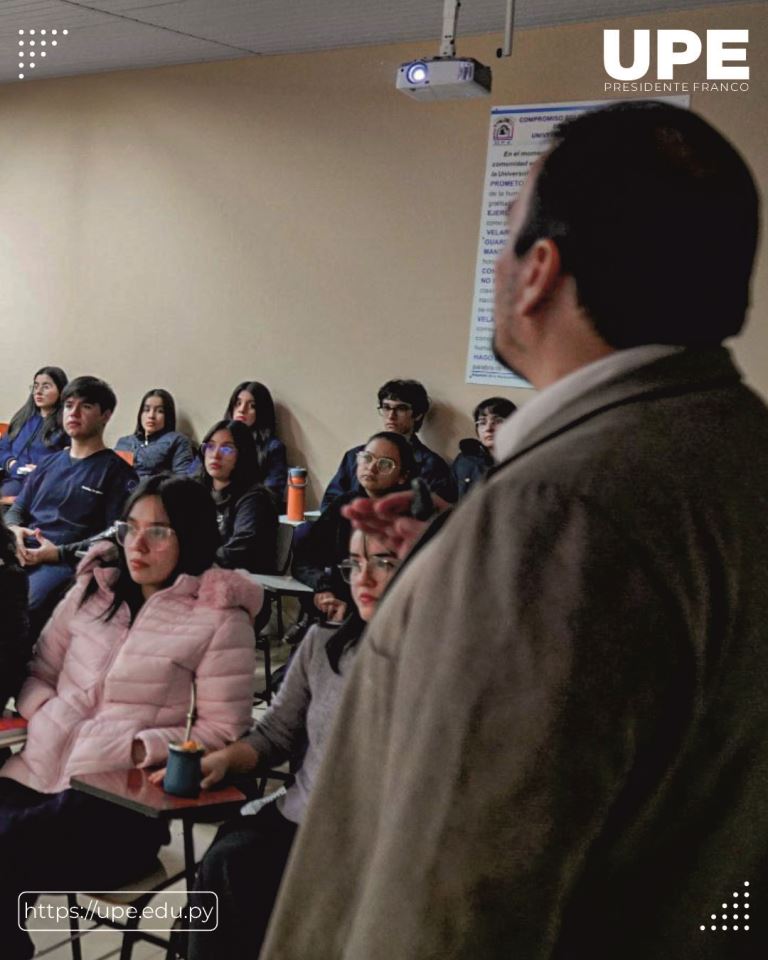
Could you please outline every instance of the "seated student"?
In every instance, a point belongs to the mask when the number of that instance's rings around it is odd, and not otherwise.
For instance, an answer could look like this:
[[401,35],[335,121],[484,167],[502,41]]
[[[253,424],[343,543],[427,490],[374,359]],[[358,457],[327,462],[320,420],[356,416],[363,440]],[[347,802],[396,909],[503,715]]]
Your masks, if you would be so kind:
[[103,443],[103,433],[116,405],[116,396],[107,383],[93,376],[83,376],[70,381],[62,394],[64,428],[72,447],[56,454],[32,473],[5,518],[16,539],[18,558],[29,574],[29,609],[34,612],[42,608],[49,594],[71,578],[76,560],[76,552],[87,538],[98,534],[118,519],[128,493],[136,486],[137,478],[133,469]]
[[492,397],[480,402],[475,408],[473,414],[476,429],[477,439],[469,438],[460,441],[459,445],[460,453],[454,461],[451,468],[457,486],[459,498],[463,497],[477,480],[481,479],[494,463],[494,440],[497,429],[517,408],[510,400],[499,397]]
[[245,381],[236,386],[230,398],[224,419],[241,421],[251,430],[256,447],[259,473],[257,478],[275,497],[279,508],[284,503],[287,480],[287,459],[285,446],[276,436],[276,421],[274,403],[269,389],[263,384],[257,381]]
[[61,394],[67,383],[67,375],[61,368],[53,366],[45,366],[35,373],[27,402],[12,416],[7,433],[0,440],[0,497],[17,496],[27,477],[35,468],[44,464],[50,457],[64,448],[68,441],[61,428],[60,418]]
[[[169,834],[163,823],[68,788],[71,778],[81,773],[152,766],[165,762],[169,743],[183,740],[192,682],[196,690],[197,717],[190,735],[212,751],[241,736],[250,726],[254,665],[253,618],[262,601],[262,589],[242,574],[213,567],[218,539],[214,506],[200,485],[192,479],[160,476],[146,479],[128,501],[117,533],[122,550],[107,542],[94,546],[79,567],[77,581],[52,616],[39,641],[29,676],[17,700],[20,713],[30,721],[25,749],[0,767],[0,936],[3,960],[32,957],[32,943],[16,923],[17,897],[22,890],[111,889],[145,872]],[[109,551],[118,552],[118,567],[102,565]]]
[[[266,803],[255,815],[235,817],[220,828],[199,869],[195,890],[215,891],[219,898],[218,928],[213,932],[189,933],[188,960],[200,960],[258,956],[293,839],[307,807],[322,756],[364,626],[372,618],[379,599],[397,565],[396,555],[374,537],[355,531],[349,544],[348,559],[341,564],[343,575],[350,584],[354,603],[350,615],[341,626],[313,625],[299,647],[280,690],[266,714],[245,738],[203,758],[204,787],[211,787],[228,775],[268,769],[289,759],[298,766],[294,783],[283,795]],[[162,779],[163,770],[150,775],[157,783]]]
[[[420,476],[425,480],[431,492],[448,503],[455,502],[457,496],[454,481],[448,466],[442,458],[423,444],[417,435],[429,407],[429,398],[422,384],[414,380],[390,380],[378,390],[378,411],[384,422],[384,430],[401,435],[410,441]],[[357,454],[364,448],[361,444],[346,452],[337,471],[325,491],[320,510],[325,510],[335,497],[352,492],[362,497],[361,487],[357,479]]]
[[176,412],[174,399],[169,392],[161,388],[153,388],[144,395],[139,406],[136,428],[133,434],[120,437],[115,446],[115,451],[125,451],[133,455],[133,466],[137,474],[141,477],[167,472],[179,475],[187,475],[195,459],[191,443],[185,435],[176,431]]
[[241,421],[223,420],[216,423],[207,433],[201,445],[202,469],[202,482],[212,495],[216,508],[221,541],[216,556],[218,565],[228,568],[241,568],[254,573],[271,573],[275,571],[279,517],[273,496],[256,480],[259,474],[256,451],[251,432]]
[[26,664],[31,652],[28,642],[27,580],[17,561],[15,547],[15,539],[0,516],[0,614],[2,618],[2,628],[0,632],[0,716],[10,696],[15,696],[25,675]]
[[344,617],[349,599],[349,592],[336,567],[346,555],[351,531],[351,523],[340,512],[343,506],[360,497],[377,499],[395,491],[407,489],[410,480],[419,474],[413,447],[402,434],[390,432],[380,432],[372,436],[364,447],[360,448],[356,455],[356,488],[335,498],[315,522],[311,524],[306,534],[294,548],[293,575],[314,589],[313,604],[327,620],[336,621]]

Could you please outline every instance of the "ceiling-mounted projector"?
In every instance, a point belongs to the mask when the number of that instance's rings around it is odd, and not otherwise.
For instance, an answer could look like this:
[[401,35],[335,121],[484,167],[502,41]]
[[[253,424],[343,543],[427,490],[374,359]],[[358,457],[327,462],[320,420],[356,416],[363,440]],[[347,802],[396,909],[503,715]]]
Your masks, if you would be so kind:
[[[439,100],[473,98],[490,95],[492,80],[491,69],[474,59],[456,57],[455,41],[461,0],[444,0],[443,21],[443,33],[438,57],[423,58],[405,63],[399,67],[396,77],[396,88],[415,99],[422,100]],[[507,10],[504,47],[497,50],[497,57],[509,56],[511,52],[515,0],[506,0]]]
[[396,88],[416,99],[423,100],[436,100],[479,97],[490,95],[492,78],[490,68],[471,58],[437,57],[418,60],[403,64],[399,67],[396,79]]

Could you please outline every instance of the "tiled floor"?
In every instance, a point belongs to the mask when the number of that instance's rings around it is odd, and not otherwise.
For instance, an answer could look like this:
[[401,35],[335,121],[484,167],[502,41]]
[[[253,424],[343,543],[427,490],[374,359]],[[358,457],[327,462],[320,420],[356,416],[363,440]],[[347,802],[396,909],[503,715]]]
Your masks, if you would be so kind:
[[[29,923],[29,927],[36,949],[35,957],[45,957],[51,960],[72,960],[71,944],[65,932],[35,932],[35,928],[54,926],[50,921],[36,920]],[[103,960],[119,957],[122,939],[121,933],[102,927],[84,933],[81,938],[83,960]],[[216,826],[209,824],[197,824],[194,833],[196,859],[200,859],[215,835]],[[134,945],[132,960],[163,960],[166,950],[149,943],[139,941]],[[172,841],[169,848],[183,862],[181,823],[175,820],[172,824]],[[273,647],[273,670],[286,659],[288,649],[283,646]],[[42,905],[65,906],[65,897],[42,897],[38,902]],[[256,689],[263,689],[263,670],[260,664],[257,668]],[[254,709],[254,716],[258,717],[265,709],[264,705],[257,705]],[[182,890],[184,885],[181,881],[171,890]],[[163,894],[159,894],[152,904],[161,903]],[[173,898],[171,902],[178,909],[179,898]],[[279,786],[276,782],[270,789]]]

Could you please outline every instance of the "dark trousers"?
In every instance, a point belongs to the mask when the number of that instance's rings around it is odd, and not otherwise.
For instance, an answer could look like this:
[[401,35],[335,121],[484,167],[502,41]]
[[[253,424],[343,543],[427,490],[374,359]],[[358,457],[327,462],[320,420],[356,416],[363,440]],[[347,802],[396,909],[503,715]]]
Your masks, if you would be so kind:
[[72,790],[51,794],[41,794],[7,778],[0,778],[0,954],[4,960],[28,960],[34,952],[30,937],[17,926],[17,898],[22,891],[66,891],[114,889],[149,872],[161,843],[168,843],[167,825],[121,807]]
[[[258,957],[297,828],[295,824],[283,817],[275,802],[270,802],[255,815],[241,816],[222,825],[201,863],[194,890],[214,890],[219,896],[219,921],[217,930],[189,934],[187,960],[223,960],[240,957]],[[192,904],[196,903],[194,891],[189,899]],[[200,900],[208,907],[211,901]]]

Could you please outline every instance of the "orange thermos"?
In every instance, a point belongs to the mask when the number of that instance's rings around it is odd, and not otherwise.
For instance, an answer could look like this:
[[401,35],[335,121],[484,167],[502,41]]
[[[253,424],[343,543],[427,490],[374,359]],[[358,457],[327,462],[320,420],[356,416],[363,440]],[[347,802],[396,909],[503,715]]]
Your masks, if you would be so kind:
[[287,519],[293,521],[303,521],[305,509],[305,494],[307,482],[307,468],[295,467],[288,470],[287,511]]

